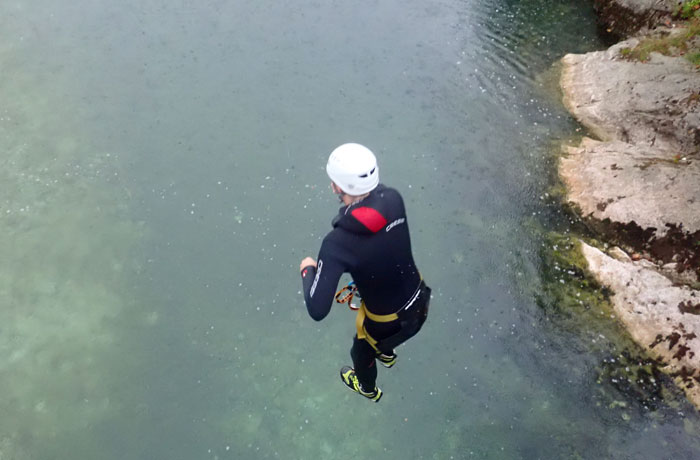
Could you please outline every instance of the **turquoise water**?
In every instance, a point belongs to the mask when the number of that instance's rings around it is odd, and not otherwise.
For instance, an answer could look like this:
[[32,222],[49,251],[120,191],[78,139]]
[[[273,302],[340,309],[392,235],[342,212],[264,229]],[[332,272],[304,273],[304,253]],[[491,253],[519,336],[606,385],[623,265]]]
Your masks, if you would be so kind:
[[[696,458],[700,451],[698,414],[669,386],[654,408],[602,378],[598,368],[618,352],[585,323],[573,327],[537,302],[546,281],[541,257],[546,231],[569,232],[569,221],[549,196],[556,145],[579,129],[558,101],[555,63],[566,53],[600,49],[591,6],[572,1],[359,1],[233,2],[76,0],[71,2],[36,0],[0,3],[0,232],[0,438],[0,459],[89,459],[364,458],[409,459]],[[378,375],[385,396],[377,406],[356,397],[339,384],[338,369],[348,363],[354,316],[341,306],[320,324],[308,319],[300,293],[299,260],[315,253],[337,207],[324,172],[326,156],[338,144],[350,141],[365,143],[377,152],[383,181],[401,190],[407,203],[416,260],[434,292],[431,316],[422,333],[400,349],[399,365]]]

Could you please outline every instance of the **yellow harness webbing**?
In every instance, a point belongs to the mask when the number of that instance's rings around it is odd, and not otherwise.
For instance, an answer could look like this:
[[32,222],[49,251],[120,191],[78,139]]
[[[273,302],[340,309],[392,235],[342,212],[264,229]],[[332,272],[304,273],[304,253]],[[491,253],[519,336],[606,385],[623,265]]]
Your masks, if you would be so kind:
[[356,317],[356,326],[358,339],[365,339],[374,349],[378,351],[376,347],[377,340],[373,339],[367,332],[364,326],[365,317],[371,319],[372,321],[385,323],[399,319],[397,313],[393,313],[386,315],[378,315],[370,312],[366,307],[364,301],[362,301]]
[[[398,315],[397,312],[385,315],[378,315],[371,312],[367,309],[364,300],[363,300],[357,310],[356,322],[357,338],[366,340],[378,353],[379,351],[376,346],[377,341],[368,334],[364,325],[365,319],[368,318],[373,321],[383,323],[391,322],[398,319]],[[336,300],[341,303],[349,301],[347,299],[339,300],[338,299],[343,290],[341,290],[336,295]],[[413,297],[414,300],[420,291],[421,283]],[[422,283],[423,278],[421,274],[420,278]],[[353,294],[351,294],[349,299],[351,300]]]

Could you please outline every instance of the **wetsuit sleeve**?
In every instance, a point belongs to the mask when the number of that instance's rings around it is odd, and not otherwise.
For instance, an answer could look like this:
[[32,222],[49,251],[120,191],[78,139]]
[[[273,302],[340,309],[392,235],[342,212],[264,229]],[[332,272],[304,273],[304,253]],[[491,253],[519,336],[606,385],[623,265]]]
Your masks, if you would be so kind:
[[316,321],[322,320],[330,311],[339,279],[346,270],[344,265],[340,259],[333,253],[331,245],[325,240],[319,253],[317,267],[306,267],[302,272],[302,281],[305,301],[309,315]]

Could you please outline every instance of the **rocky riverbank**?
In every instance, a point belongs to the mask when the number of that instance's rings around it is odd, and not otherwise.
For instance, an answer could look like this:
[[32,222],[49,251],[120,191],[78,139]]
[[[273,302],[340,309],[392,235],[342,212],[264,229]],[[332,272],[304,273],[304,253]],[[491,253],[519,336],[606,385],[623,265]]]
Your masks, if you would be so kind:
[[686,19],[674,15],[678,4],[664,0],[595,0],[602,26],[607,32],[620,37],[632,36],[604,51],[564,56],[561,83],[567,108],[591,133],[577,147],[568,147],[559,165],[559,172],[567,190],[566,200],[587,224],[612,248],[605,253],[583,243],[581,248],[590,270],[599,282],[613,290],[612,301],[617,315],[637,342],[662,363],[664,368],[686,392],[690,400],[700,409],[700,69],[700,14],[695,18],[692,4]]

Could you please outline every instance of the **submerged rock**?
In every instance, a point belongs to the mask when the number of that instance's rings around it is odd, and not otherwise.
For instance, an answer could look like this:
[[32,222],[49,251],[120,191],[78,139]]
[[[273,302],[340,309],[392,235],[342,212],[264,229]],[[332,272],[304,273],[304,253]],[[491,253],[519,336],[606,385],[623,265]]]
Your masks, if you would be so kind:
[[700,291],[684,286],[677,286],[656,270],[655,265],[647,261],[621,261],[609,256],[597,249],[582,243],[582,251],[589,265],[590,270],[599,282],[614,291],[611,301],[617,316],[629,330],[632,337],[647,350],[649,354],[661,360],[665,365],[663,370],[673,377],[694,404],[700,408],[700,339],[697,335],[700,331]]

